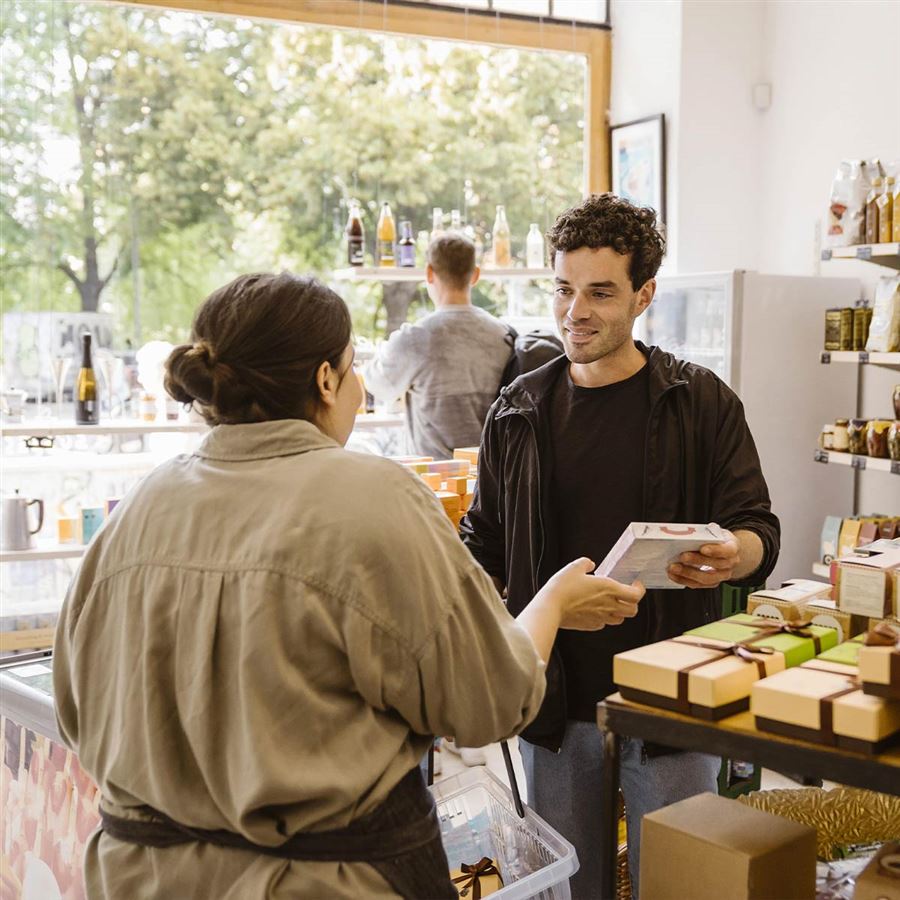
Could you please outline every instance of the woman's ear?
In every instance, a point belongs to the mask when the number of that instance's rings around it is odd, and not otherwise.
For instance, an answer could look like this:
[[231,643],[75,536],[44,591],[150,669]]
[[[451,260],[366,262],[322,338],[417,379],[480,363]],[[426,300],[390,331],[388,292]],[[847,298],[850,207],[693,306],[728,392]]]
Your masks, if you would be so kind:
[[337,388],[339,380],[336,372],[328,361],[324,361],[319,367],[316,372],[316,382],[319,394],[319,398],[322,404],[328,407],[334,406],[336,399]]

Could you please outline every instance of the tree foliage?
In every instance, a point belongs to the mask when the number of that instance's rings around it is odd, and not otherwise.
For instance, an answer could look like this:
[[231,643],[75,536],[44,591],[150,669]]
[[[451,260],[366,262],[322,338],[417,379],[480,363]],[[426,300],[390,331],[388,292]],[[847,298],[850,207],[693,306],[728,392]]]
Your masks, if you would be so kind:
[[[363,202],[370,243],[380,201],[390,201],[397,219],[410,218],[416,231],[431,228],[431,207],[460,208],[470,222],[489,232],[496,203],[506,204],[516,250],[524,254],[524,236],[532,220],[546,229],[557,212],[581,194],[583,143],[583,62],[571,55],[519,51],[310,27],[284,26],[102,4],[6,0],[2,19],[3,167],[0,189],[0,268],[3,309],[106,309],[115,313],[121,336],[135,336],[138,297],[143,337],[183,337],[198,300],[240,271],[283,268],[327,274],[345,263],[342,233],[350,197]],[[344,286],[358,332],[375,332],[378,291]]]

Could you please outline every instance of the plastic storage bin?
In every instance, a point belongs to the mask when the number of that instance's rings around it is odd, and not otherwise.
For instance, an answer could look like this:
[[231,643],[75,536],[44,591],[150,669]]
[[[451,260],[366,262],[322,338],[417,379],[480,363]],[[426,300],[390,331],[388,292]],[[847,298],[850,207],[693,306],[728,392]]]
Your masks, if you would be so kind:
[[529,897],[544,900],[570,900],[569,878],[579,869],[575,848],[530,809],[525,808],[525,818],[518,817],[509,789],[484,767],[475,767],[431,785],[441,826],[442,839],[451,869],[476,862],[484,855],[495,859],[505,886],[491,896],[491,900],[524,900]]

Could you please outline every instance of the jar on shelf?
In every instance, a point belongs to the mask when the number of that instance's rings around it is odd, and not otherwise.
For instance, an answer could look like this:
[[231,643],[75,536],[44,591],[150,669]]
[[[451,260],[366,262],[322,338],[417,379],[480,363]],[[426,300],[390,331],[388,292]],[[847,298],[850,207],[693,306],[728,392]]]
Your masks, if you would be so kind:
[[867,432],[868,420],[855,418],[850,420],[848,427],[848,433],[849,453],[856,455],[867,455]]
[[834,426],[830,423],[823,426],[819,439],[819,448],[826,450],[833,450]]
[[847,419],[842,418],[836,420],[834,424],[833,435],[833,450],[840,452],[848,452],[849,446],[848,427],[849,423]]
[[895,419],[900,419],[900,383],[894,386],[892,398],[894,410]]
[[891,421],[882,419],[874,419],[869,422],[867,430],[867,438],[868,454],[871,457],[882,458],[888,458],[888,432],[891,426]]
[[895,420],[891,425],[888,434],[888,448],[890,459],[896,461],[900,461],[900,420]]
[[147,392],[141,394],[139,408],[140,419],[144,421],[155,421],[157,417],[157,403],[155,395]]

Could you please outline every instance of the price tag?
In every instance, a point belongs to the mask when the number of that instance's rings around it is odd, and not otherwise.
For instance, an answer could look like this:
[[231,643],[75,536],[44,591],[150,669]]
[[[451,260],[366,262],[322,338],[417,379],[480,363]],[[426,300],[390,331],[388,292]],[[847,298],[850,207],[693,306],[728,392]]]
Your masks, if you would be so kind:
[[828,351],[823,351],[820,356],[820,364],[831,364],[831,353]]
[[831,260],[832,256],[832,250],[830,248],[821,250],[821,260],[826,261]]
[[856,255],[858,259],[866,260],[870,260],[872,257],[872,247],[868,245],[864,246],[857,247]]
[[853,468],[860,470],[866,469],[867,458],[862,456],[857,456],[853,455],[851,462],[852,469]]
[[868,364],[870,360],[869,357],[869,353],[866,351],[861,351],[859,354],[859,363],[864,364]]
[[900,461],[896,460],[891,462],[891,473],[896,475],[900,475]]
[[814,461],[822,463],[829,463],[829,455],[828,451],[821,449],[817,449],[815,452]]

